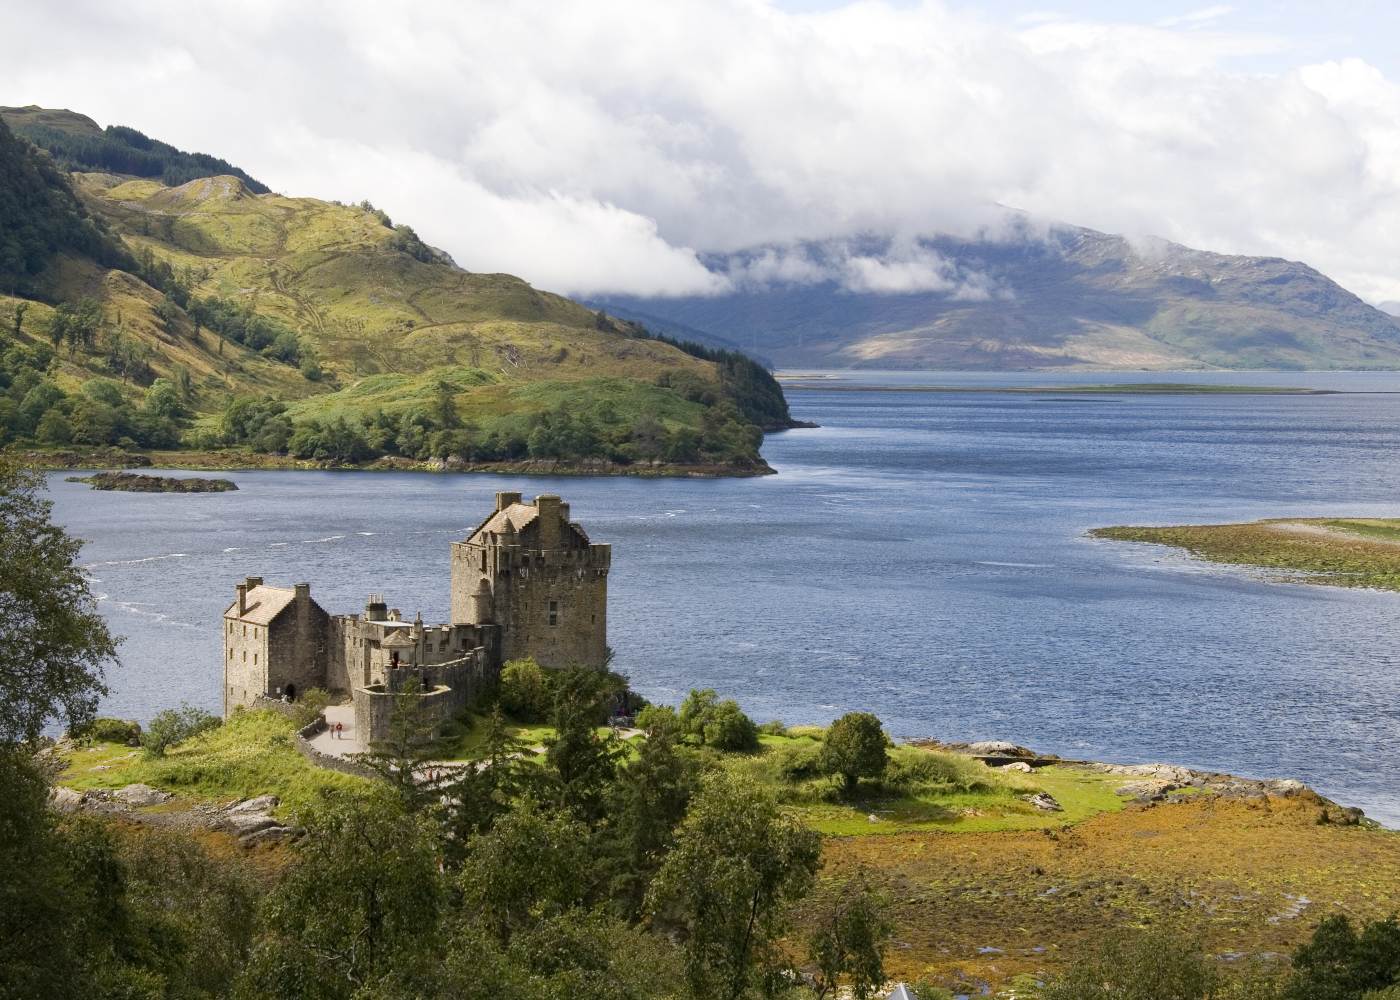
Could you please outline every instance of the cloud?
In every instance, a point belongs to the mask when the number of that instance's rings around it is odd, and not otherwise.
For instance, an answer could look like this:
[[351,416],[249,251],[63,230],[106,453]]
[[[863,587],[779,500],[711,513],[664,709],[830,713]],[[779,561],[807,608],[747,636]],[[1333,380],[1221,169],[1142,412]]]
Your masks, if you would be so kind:
[[[0,69],[0,92],[8,102],[65,106],[229,159],[286,193],[375,202],[473,270],[511,270],[544,287],[571,293],[705,294],[727,287],[701,264],[703,254],[882,233],[909,248],[922,233],[983,231],[1005,206],[1114,232],[1154,234],[1201,248],[1304,259],[1373,299],[1400,297],[1400,94],[1380,69],[1354,58],[1290,66],[1287,39],[1224,29],[1239,19],[1211,6],[1159,24],[1040,18],[1002,23],[931,1],[906,7],[871,1],[791,13],[757,0],[517,0],[422,0],[412,5],[322,0],[293,5],[256,0],[192,7],[169,0],[133,0],[119,8],[92,0],[8,0],[6,32],[16,39],[63,38],[63,46],[13,45]],[[905,257],[849,258],[839,273],[851,288],[973,287],[912,249]],[[750,258],[747,281],[768,270],[777,281],[811,263],[775,251]]]

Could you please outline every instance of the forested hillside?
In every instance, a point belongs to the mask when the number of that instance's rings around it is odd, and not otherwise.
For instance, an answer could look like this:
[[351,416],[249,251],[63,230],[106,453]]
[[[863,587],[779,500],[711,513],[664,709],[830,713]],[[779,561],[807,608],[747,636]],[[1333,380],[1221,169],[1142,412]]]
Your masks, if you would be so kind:
[[767,370],[739,354],[662,341],[640,327],[533,288],[512,275],[467,273],[368,202],[352,205],[260,193],[238,176],[201,177],[178,186],[109,172],[62,173],[52,159],[0,125],[0,155],[8,166],[0,180],[0,207],[5,223],[0,280],[0,327],[7,333],[0,352],[0,442],[38,450],[108,445],[182,451],[188,463],[225,465],[289,462],[422,464],[461,468],[507,462],[579,465],[600,471],[766,471],[758,452],[763,431],[791,425],[783,395]]

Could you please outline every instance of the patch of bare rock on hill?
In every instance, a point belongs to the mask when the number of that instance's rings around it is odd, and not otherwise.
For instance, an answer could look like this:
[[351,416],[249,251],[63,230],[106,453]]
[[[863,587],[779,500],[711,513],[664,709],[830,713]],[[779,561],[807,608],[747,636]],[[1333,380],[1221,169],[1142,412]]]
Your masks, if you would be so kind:
[[246,848],[293,839],[301,835],[301,829],[283,823],[274,813],[280,802],[276,796],[267,795],[221,804],[183,804],[173,795],[138,782],[115,790],[93,789],[82,791],[63,786],[55,786],[50,793],[50,803],[57,811],[66,813],[87,812],[149,825],[184,830],[205,830],[230,835]]

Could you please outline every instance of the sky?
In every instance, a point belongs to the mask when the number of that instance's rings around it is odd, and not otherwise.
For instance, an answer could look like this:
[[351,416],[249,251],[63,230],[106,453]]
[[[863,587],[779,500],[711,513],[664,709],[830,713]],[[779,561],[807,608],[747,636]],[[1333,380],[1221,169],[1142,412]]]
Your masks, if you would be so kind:
[[835,272],[852,287],[895,292],[942,279],[919,254],[919,235],[998,233],[999,205],[1055,221],[1224,252],[1280,256],[1310,263],[1370,301],[1400,300],[1400,3],[1282,0],[1228,4],[1082,0],[846,3],[826,0],[427,0],[398,4],[375,0],[126,0],[0,0],[0,22],[13,40],[0,64],[0,104],[74,108],[105,124],[127,124],[177,146],[221,155],[284,194],[373,202],[471,270],[517,273],[539,287],[574,295],[724,293],[737,279],[706,270],[697,254],[873,234],[890,237],[897,260],[848,261]]

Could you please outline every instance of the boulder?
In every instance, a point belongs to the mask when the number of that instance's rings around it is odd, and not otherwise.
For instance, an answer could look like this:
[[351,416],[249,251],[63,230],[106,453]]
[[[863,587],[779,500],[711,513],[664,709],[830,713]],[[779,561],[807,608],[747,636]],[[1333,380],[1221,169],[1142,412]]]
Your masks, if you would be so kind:
[[254,833],[280,825],[274,817],[266,813],[251,812],[227,814],[219,824],[222,829],[241,838]]
[[1042,811],[1053,812],[1058,812],[1063,811],[1063,807],[1057,802],[1053,796],[1046,792],[1041,792],[1026,797],[1026,800],[1035,808]]
[[1121,796],[1148,801],[1160,800],[1166,797],[1167,793],[1175,790],[1181,786],[1171,781],[1159,778],[1125,783],[1116,789],[1116,793]]
[[967,752],[975,756],[987,756],[1029,758],[1033,758],[1037,755],[1027,748],[1019,746],[1008,741],[980,741],[968,745]]
[[1000,766],[998,770],[1008,772],[1029,773],[1033,770],[1031,766],[1024,761],[1016,761]]
[[255,797],[237,802],[227,807],[225,812],[229,814],[266,813],[276,808],[281,803],[277,796],[268,794]]
[[49,801],[52,808],[59,812],[70,813],[78,811],[84,803],[85,795],[77,790],[63,786],[54,786],[50,791]]
[[142,783],[134,783],[117,790],[112,795],[113,799],[126,805],[138,807],[157,805],[167,802],[174,797],[171,793],[164,792]]
[[264,844],[281,842],[296,836],[298,832],[295,828],[279,825],[272,825],[239,837],[239,843],[247,848]]

